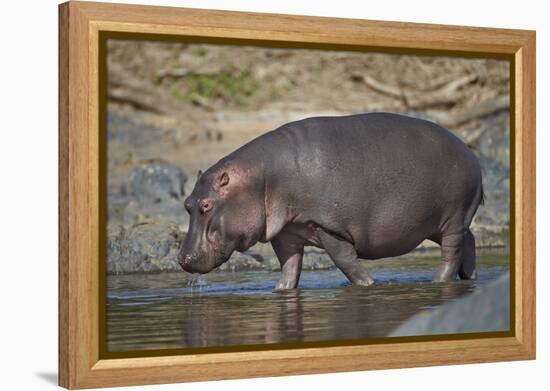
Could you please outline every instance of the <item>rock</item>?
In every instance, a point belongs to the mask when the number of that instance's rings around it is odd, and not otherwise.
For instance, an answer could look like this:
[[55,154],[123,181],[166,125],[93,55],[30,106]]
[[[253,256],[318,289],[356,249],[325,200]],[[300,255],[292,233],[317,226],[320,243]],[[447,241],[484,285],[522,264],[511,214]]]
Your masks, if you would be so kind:
[[223,264],[216,270],[223,271],[230,271],[232,272],[236,271],[257,270],[268,270],[267,265],[263,263],[263,259],[259,259],[249,254],[242,253],[238,252],[234,252],[229,260]]
[[498,279],[455,301],[449,303],[432,311],[428,310],[414,316],[399,326],[391,332],[390,336],[402,336],[448,334],[496,331],[507,331],[510,326],[509,318],[510,312],[510,284],[509,273],[506,273]]
[[159,160],[152,160],[132,169],[126,179],[110,184],[108,188],[108,221],[113,224],[117,223],[126,227],[141,223],[153,221],[171,223],[184,227],[188,225],[189,217],[183,206],[183,201],[187,179],[186,174],[178,167]]
[[[184,207],[183,198],[178,199],[170,199],[159,203],[143,205],[136,205],[134,211],[138,213],[136,216],[136,222],[151,221],[162,221],[170,223],[174,223],[185,229],[188,227],[189,221],[189,215]],[[131,203],[128,209],[131,214],[132,207],[135,203]]]
[[510,138],[509,125],[509,113],[505,111],[497,114],[480,119],[476,121],[476,126],[483,131],[482,132],[474,148],[485,157],[495,160],[502,165],[508,168],[510,156],[509,153],[509,142]]
[[320,249],[313,247],[307,247],[304,252],[303,263],[302,270],[326,270],[335,268],[335,264],[326,253],[325,250]]
[[180,199],[184,194],[184,190],[187,177],[183,171],[178,167],[164,162],[154,161],[142,165],[131,170],[126,187],[126,191],[128,195],[134,198],[141,204],[153,204],[174,199]]
[[126,229],[122,226],[115,224],[109,224],[107,230],[107,274],[113,274],[143,272],[175,271],[181,269],[176,260],[178,246],[184,235],[174,223],[149,222],[134,225]]
[[144,146],[156,141],[160,136],[166,132],[166,130],[150,126],[140,121],[135,121],[128,116],[119,114],[112,110],[107,110],[107,141],[109,144],[113,142],[135,147]]
[[472,224],[471,230],[475,238],[477,248],[504,248],[509,249],[509,245],[508,240],[509,231],[507,226],[494,226],[486,225]]
[[[266,250],[265,245],[257,245],[244,253],[234,252],[230,260],[220,266],[218,270],[223,271],[267,270],[272,271],[276,271],[280,270],[280,264],[276,256],[273,251]],[[302,270],[310,271],[313,270],[325,270],[334,268],[335,266],[324,250],[308,247],[304,252]]]
[[[497,161],[480,155],[479,159],[481,164],[483,185],[485,196],[484,204],[479,207],[473,222],[473,226],[480,226],[487,227],[496,233],[495,227],[499,227],[507,231],[509,223],[509,193],[510,189],[509,176],[509,169]],[[482,245],[481,241],[478,245]]]

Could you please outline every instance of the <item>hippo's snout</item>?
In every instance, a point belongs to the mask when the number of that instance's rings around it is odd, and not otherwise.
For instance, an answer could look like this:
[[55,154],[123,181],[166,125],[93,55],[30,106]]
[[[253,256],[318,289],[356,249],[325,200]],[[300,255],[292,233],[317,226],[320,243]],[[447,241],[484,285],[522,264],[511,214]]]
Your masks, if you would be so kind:
[[201,257],[194,253],[183,253],[185,254],[180,253],[177,258],[177,261],[184,271],[191,273],[198,273],[203,274],[209,272],[213,267],[209,267],[207,260]]

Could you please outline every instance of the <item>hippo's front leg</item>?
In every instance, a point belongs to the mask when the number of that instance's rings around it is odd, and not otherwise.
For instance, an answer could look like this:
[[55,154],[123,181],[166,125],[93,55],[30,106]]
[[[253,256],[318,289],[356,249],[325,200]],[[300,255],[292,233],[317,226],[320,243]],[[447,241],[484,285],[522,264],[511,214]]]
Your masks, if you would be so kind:
[[359,261],[356,250],[352,244],[320,229],[318,231],[318,236],[324,249],[336,265],[353,284],[365,286],[373,285],[374,281],[368,272],[366,267]]
[[271,243],[281,265],[281,276],[275,290],[286,289],[295,289],[298,285],[301,271],[304,245],[299,239],[290,235],[280,234],[272,239]]

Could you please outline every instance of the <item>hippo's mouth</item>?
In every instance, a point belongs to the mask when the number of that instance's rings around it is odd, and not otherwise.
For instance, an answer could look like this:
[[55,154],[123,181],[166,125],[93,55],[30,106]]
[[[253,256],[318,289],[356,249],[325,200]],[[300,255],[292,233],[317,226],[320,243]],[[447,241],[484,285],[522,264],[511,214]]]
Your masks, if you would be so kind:
[[205,274],[211,271],[213,268],[203,265],[205,264],[201,262],[183,261],[179,261],[179,263],[183,270],[186,272],[194,274]]
[[213,251],[213,255],[209,256],[201,256],[197,254],[188,254],[178,257],[178,263],[184,271],[195,274],[196,273],[205,274],[215,269],[227,261],[228,261],[233,251],[227,254],[224,250]]
[[214,264],[215,265],[214,268],[216,268],[218,267],[229,260],[233,252],[234,251],[227,253],[223,250],[216,254]]

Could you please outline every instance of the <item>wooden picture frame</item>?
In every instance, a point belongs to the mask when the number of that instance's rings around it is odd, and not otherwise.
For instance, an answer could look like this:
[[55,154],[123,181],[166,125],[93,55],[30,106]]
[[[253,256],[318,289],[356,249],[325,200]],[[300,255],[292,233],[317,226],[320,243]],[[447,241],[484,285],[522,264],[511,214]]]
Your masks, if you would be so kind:
[[[59,5],[59,385],[70,388],[132,385],[379,369],[531,359],[535,359],[535,32],[531,31],[358,20],[99,3],[71,2]],[[100,122],[104,120],[100,108],[100,76],[99,69],[100,35],[106,31],[139,34],[161,34],[167,37],[227,38],[257,42],[281,42],[329,47],[347,46],[394,53],[443,54],[505,58],[511,60],[511,112],[513,159],[511,169],[513,200],[511,215],[513,231],[511,235],[512,329],[506,336],[412,340],[400,339],[386,343],[306,348],[206,353],[169,356],[123,358],[104,358],[100,348],[100,318],[102,271],[99,261],[103,255],[100,212],[104,187],[101,181],[103,152],[101,147]]]

